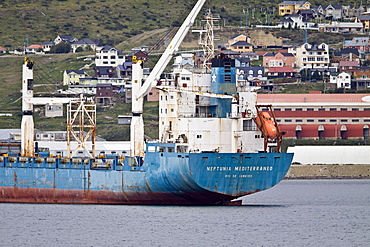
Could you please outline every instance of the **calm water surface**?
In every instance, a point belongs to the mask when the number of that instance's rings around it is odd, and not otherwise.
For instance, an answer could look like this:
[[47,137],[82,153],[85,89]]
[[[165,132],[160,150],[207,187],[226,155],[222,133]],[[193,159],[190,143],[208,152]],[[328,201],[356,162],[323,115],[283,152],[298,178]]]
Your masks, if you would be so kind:
[[0,246],[11,246],[321,246],[370,246],[370,180],[289,180],[282,182],[272,189],[249,196],[244,197],[244,206],[187,207],[179,206],[118,206],[96,205],[54,205],[32,204],[0,204]]

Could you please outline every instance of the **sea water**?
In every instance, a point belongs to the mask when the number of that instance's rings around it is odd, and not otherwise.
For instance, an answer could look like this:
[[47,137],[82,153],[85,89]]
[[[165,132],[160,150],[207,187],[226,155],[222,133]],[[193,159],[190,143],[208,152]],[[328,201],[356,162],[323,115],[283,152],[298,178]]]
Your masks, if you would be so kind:
[[244,206],[120,206],[96,205],[6,204],[0,204],[0,246],[11,246],[321,246],[370,246],[370,180],[284,180],[272,189],[242,198]]

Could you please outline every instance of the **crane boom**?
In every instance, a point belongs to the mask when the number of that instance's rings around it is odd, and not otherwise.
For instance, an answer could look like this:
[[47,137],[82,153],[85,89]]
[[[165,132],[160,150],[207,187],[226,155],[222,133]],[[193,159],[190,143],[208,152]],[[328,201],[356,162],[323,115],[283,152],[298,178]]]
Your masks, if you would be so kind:
[[152,87],[155,86],[157,81],[176,51],[177,51],[180,45],[191,27],[204,4],[207,0],[198,0],[198,1],[189,14],[164,52],[149,75],[145,82],[135,97],[139,98],[143,97],[148,94]]

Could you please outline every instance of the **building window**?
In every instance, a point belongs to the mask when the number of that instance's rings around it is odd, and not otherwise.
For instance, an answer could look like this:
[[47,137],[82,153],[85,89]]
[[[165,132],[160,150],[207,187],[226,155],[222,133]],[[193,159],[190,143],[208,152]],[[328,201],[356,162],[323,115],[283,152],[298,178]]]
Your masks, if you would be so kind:
[[202,135],[197,135],[196,138],[200,139],[201,137],[202,139]]

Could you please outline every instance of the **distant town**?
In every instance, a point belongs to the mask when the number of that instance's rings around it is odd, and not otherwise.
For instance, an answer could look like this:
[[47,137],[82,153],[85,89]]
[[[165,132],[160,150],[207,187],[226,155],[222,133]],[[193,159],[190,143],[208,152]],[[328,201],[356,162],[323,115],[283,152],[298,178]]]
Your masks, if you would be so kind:
[[[274,26],[270,25],[259,25],[258,27],[289,29],[300,29],[341,34],[356,34],[353,38],[343,41],[343,46],[338,49],[331,48],[329,44],[303,42],[288,46],[259,46],[251,42],[251,38],[246,34],[239,34],[228,38],[228,42],[217,47],[218,53],[226,58],[236,58],[236,67],[239,72],[248,82],[259,85],[263,94],[259,94],[259,101],[268,104],[274,104],[277,118],[288,137],[300,139],[304,138],[333,139],[340,138],[344,139],[353,138],[367,139],[369,134],[370,112],[370,104],[364,103],[362,99],[366,94],[349,95],[340,97],[330,96],[325,96],[319,92],[294,97],[274,94],[282,83],[301,83],[324,82],[326,89],[332,92],[343,93],[349,90],[356,92],[367,92],[370,88],[370,40],[368,34],[370,27],[370,12],[362,7],[356,8],[340,5],[327,5],[311,6],[310,2],[300,1],[285,1],[278,4],[278,12],[282,19]],[[147,61],[150,47],[144,45],[132,49],[130,54],[126,54],[114,47],[107,45],[102,45],[88,38],[79,40],[71,35],[58,35],[54,41],[26,46],[23,50],[8,51],[0,46],[0,52],[15,55],[57,53],[69,53],[88,52],[92,54],[79,57],[87,64],[82,68],[71,68],[63,73],[63,89],[59,89],[59,93],[68,94],[87,94],[96,96],[96,104],[104,106],[114,105],[113,95],[121,93],[125,103],[132,103],[131,86],[132,64],[139,60]],[[204,59],[203,52],[197,50],[189,59],[189,64],[176,65],[184,68],[201,66]],[[153,88],[147,97],[147,101],[158,101],[159,93],[157,89]],[[253,12],[248,10],[246,14],[246,24],[248,27],[248,17],[253,16]],[[46,116],[53,117],[53,111],[46,111]],[[172,80],[164,74],[162,80]],[[150,67],[143,72],[149,76]],[[93,70],[93,74],[85,72]]]

